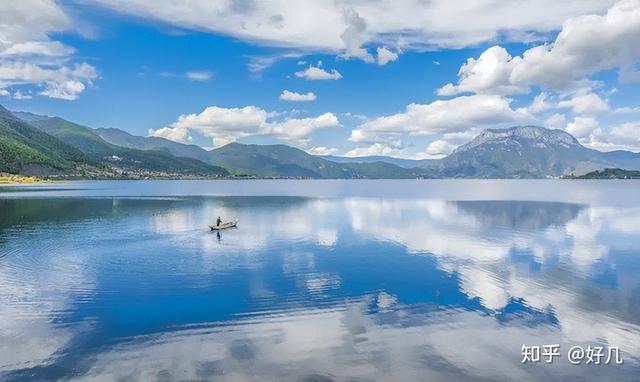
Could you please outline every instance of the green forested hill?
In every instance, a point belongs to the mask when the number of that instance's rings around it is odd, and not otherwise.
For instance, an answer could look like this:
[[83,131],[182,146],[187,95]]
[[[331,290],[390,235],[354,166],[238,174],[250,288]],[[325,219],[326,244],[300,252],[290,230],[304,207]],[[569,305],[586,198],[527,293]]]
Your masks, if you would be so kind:
[[42,171],[56,172],[71,170],[75,164],[89,162],[89,158],[76,148],[36,128],[15,116],[4,107],[0,106],[0,172],[17,173],[38,173]]
[[111,128],[99,128],[94,130],[96,134],[109,143],[122,147],[146,150],[166,151],[177,157],[187,157],[209,163],[209,152],[200,147],[195,145],[183,144],[171,141],[163,138],[155,137],[149,137],[135,136],[119,129]]
[[301,150],[284,145],[248,145],[236,143],[231,143],[210,152],[210,162],[218,164],[230,169],[237,173],[268,177],[297,177],[320,178],[351,178],[355,176],[353,171],[339,164],[310,155]]
[[190,158],[176,157],[172,155],[167,151],[157,150],[141,150],[128,148],[108,143],[97,134],[93,129],[56,117],[48,117],[29,115],[25,113],[17,113],[17,115],[29,120],[32,125],[81,151],[92,161],[107,166],[120,168],[130,171],[152,171],[195,175],[218,176],[229,175],[224,168],[213,166],[198,160]]
[[628,170],[617,168],[607,168],[602,170],[598,170],[579,176],[568,176],[565,178],[572,179],[640,179],[640,171]]

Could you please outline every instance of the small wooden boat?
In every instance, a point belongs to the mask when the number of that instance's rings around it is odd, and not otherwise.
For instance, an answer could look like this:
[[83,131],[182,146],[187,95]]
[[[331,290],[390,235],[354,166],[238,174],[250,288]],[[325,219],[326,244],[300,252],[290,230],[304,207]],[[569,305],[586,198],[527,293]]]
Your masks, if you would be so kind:
[[233,221],[222,223],[219,226],[215,225],[209,225],[211,231],[221,230],[231,228],[237,227],[237,224],[239,220],[233,220]]

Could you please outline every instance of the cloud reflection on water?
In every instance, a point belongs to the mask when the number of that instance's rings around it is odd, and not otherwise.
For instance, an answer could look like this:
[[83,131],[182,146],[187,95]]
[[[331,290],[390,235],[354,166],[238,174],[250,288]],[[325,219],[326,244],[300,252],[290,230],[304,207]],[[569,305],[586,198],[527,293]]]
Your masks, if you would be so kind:
[[[113,233],[119,253],[83,253],[74,252],[71,238],[82,234],[89,243],[100,238],[99,229],[72,221],[58,226],[39,227],[37,231],[56,237],[57,250],[42,256],[46,263],[31,267],[14,263],[28,254],[29,230],[15,230],[3,236],[2,251],[11,251],[0,263],[0,299],[11,302],[0,307],[0,316],[9,318],[1,323],[0,372],[54,363],[57,355],[74,352],[72,336],[84,335],[72,326],[50,324],[92,300],[80,301],[77,294],[66,297],[66,292],[107,293],[96,286],[166,272],[176,278],[166,285],[204,291],[228,283],[227,288],[247,287],[251,303],[231,320],[198,322],[170,327],[153,334],[143,333],[118,339],[114,345],[96,347],[77,377],[82,380],[208,379],[222,376],[227,380],[328,378],[335,380],[358,378],[365,380],[467,380],[471,379],[540,380],[551,370],[557,379],[584,376],[585,369],[562,364],[529,368],[520,365],[520,345],[552,343],[602,343],[621,347],[628,361],[624,368],[589,369],[587,377],[596,380],[606,375],[633,376],[640,351],[640,323],[637,297],[640,281],[632,268],[617,267],[618,262],[638,263],[626,257],[640,252],[640,208],[537,202],[452,202],[430,199],[207,198],[177,201],[151,209],[119,215],[113,225],[132,228]],[[353,287],[353,272],[365,273],[381,265],[363,262],[356,270],[348,261],[349,254],[370,249],[371,243],[382,243],[373,250],[401,247],[409,256],[435,260],[438,271],[450,278],[468,299],[468,305],[406,301],[406,296],[380,280],[372,280],[361,290]],[[205,227],[218,215],[240,219],[240,229],[221,232],[220,242]],[[130,293],[159,294],[164,286],[136,280]],[[144,253],[146,241],[172,250],[180,259]],[[57,287],[46,299],[40,295],[47,285]],[[407,290],[424,288],[407,277]],[[111,207],[128,211],[133,207],[115,203]],[[508,309],[515,304],[522,307],[514,314]],[[18,320],[31,315],[37,318],[31,321]]]

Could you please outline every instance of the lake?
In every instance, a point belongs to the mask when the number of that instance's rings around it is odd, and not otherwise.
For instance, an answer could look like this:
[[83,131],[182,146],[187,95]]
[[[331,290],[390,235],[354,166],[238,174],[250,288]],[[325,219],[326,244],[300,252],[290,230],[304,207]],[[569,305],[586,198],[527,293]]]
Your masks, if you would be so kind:
[[[640,374],[640,181],[496,180],[422,180],[374,181],[248,180],[244,181],[100,181],[0,187],[0,380],[157,381],[196,380],[253,381],[637,381]],[[215,233],[207,228],[219,215],[224,220],[239,219],[238,228]],[[537,361],[524,355],[535,347],[542,353]],[[569,352],[576,347],[586,352],[581,356]],[[596,365],[597,351],[606,355]],[[549,349],[558,349],[559,356],[549,355]],[[608,366],[603,361],[616,352]]]

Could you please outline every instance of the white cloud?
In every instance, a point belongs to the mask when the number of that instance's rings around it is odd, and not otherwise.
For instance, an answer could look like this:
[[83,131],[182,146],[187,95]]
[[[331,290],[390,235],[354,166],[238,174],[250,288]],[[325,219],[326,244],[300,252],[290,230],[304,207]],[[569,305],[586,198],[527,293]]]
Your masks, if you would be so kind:
[[582,117],[578,116],[574,118],[573,122],[568,123],[566,127],[566,131],[572,135],[579,139],[587,137],[595,131],[599,126],[598,122],[595,118],[591,117]]
[[189,133],[189,130],[185,128],[179,128],[166,127],[158,129],[149,129],[148,134],[150,136],[162,138],[181,143],[189,143],[192,139]]
[[621,107],[614,109],[614,113],[619,114],[631,114],[640,113],[640,106],[636,107]]
[[50,40],[49,34],[68,30],[71,26],[71,21],[62,8],[53,1],[47,0],[27,0],[23,1],[5,1],[0,3],[0,13],[3,21],[0,25],[0,56],[13,55],[27,56],[32,55],[65,56],[69,54],[69,48],[61,43]]
[[391,51],[385,47],[378,47],[377,50],[377,64],[381,66],[385,65],[390,62],[396,61],[398,57],[397,53]]
[[442,134],[441,138],[430,143],[424,153],[420,153],[419,156],[425,158],[440,158],[450,154],[452,152],[459,146],[471,140],[480,133],[480,129],[473,128],[466,131]]
[[77,99],[78,95],[84,91],[85,86],[82,82],[73,80],[69,80],[61,83],[55,82],[49,82],[44,90],[39,94],[54,98],[68,100],[73,100]]
[[30,56],[34,55],[56,57],[63,57],[68,56],[74,53],[74,49],[63,44],[57,41],[29,41],[25,42],[22,42],[9,45],[1,54],[5,56]]
[[479,0],[469,4],[441,0],[426,2],[419,0],[384,0],[369,2],[353,0],[335,1],[295,1],[277,0],[265,2],[231,2],[224,0],[183,0],[178,6],[174,1],[120,0],[92,0],[93,3],[100,4],[117,11],[160,20],[180,27],[225,34],[240,39],[270,46],[345,54],[372,61],[364,47],[381,42],[393,49],[421,49],[425,47],[444,48],[470,46],[489,41],[503,40],[528,42],[550,32],[557,30],[567,18],[589,13],[601,12],[611,5],[612,0],[569,1],[535,0],[525,2],[502,2],[498,4],[491,0]]
[[58,41],[52,40],[49,36],[54,33],[69,31],[74,28],[70,19],[59,5],[51,0],[30,0],[16,2],[8,1],[0,2],[0,14],[2,18],[0,25],[0,89],[27,86],[35,86],[43,88],[38,94],[53,98],[71,100],[76,99],[97,76],[95,68],[87,63],[70,63],[74,49]]
[[595,94],[590,92],[585,94],[579,94],[574,96],[570,99],[558,102],[558,108],[571,108],[575,114],[593,114],[604,111],[609,109],[607,102]]
[[30,94],[25,94],[18,90],[13,94],[13,98],[17,100],[21,100],[32,99],[32,95]]
[[189,141],[190,131],[196,131],[205,136],[212,138],[215,147],[229,143],[243,137],[261,135],[268,135],[298,143],[307,143],[313,132],[319,129],[340,127],[339,119],[333,113],[327,113],[311,118],[288,118],[278,121],[269,121],[275,115],[255,106],[248,106],[241,108],[223,108],[215,106],[210,106],[198,114],[181,115],[175,123],[163,128],[149,131],[149,136],[158,136],[181,142]]
[[316,146],[306,151],[310,154],[315,155],[322,156],[331,155],[335,155],[338,153],[338,149],[334,148],[330,148],[323,146]]
[[302,143],[307,142],[314,131],[321,129],[339,127],[340,125],[338,118],[332,113],[326,113],[317,117],[307,118],[289,118],[279,122],[268,123],[267,134],[275,136],[279,138]]
[[520,64],[515,67],[511,77],[512,83],[537,84],[553,88],[561,88],[569,86],[581,79],[603,70],[630,65],[640,60],[640,45],[635,43],[640,37],[640,2],[636,0],[625,0],[614,4],[604,16],[588,15],[572,18],[563,23],[563,27],[554,44],[535,47],[524,53]]
[[629,122],[614,126],[607,131],[597,128],[589,138],[587,145],[593,148],[604,151],[619,150],[628,150],[636,152],[640,152],[640,122],[636,121],[637,122]]
[[375,156],[381,155],[384,156],[399,156],[403,154],[403,148],[397,144],[394,147],[393,143],[382,143],[378,142],[371,145],[367,147],[362,147],[353,149],[344,154],[347,157],[352,157]]
[[556,107],[548,101],[549,95],[548,93],[542,92],[534,97],[534,99],[529,107],[529,111],[533,113],[537,113]]
[[212,73],[208,71],[190,71],[184,74],[189,79],[195,81],[209,81],[212,77]]
[[213,76],[211,72],[207,71],[190,71],[182,73],[171,72],[167,71],[164,71],[159,73],[160,76],[167,78],[184,78],[192,81],[205,82],[209,81]]
[[303,94],[301,93],[293,92],[288,90],[284,90],[279,97],[280,100],[298,102],[303,102],[314,101],[317,99],[316,95],[312,92],[308,92]]
[[409,104],[404,112],[387,116],[380,117],[362,124],[352,131],[351,140],[355,142],[371,142],[379,140],[381,136],[402,134],[421,135],[464,131],[474,127],[487,125],[492,126],[508,123],[522,123],[532,120],[531,115],[524,109],[512,109],[510,105],[511,100],[500,96],[492,95],[475,95],[471,96],[462,96],[447,100],[438,100],[428,104]]
[[628,141],[632,141],[636,146],[640,146],[640,122],[629,122],[631,123],[626,123],[613,127],[610,132],[612,137],[617,138],[621,140]]
[[212,138],[214,146],[220,146],[234,141],[239,138],[250,135],[261,135],[264,131],[264,126],[268,116],[266,111],[260,108],[253,106],[248,106],[241,108],[222,108],[214,106],[207,108],[199,114],[180,115],[177,121],[169,126],[159,130],[150,130],[149,135],[154,136],[161,130],[164,137],[174,136],[183,138],[189,134],[189,130],[194,130]]
[[640,44],[635,43],[640,37],[640,0],[624,0],[615,4],[603,15],[590,14],[567,19],[563,24],[561,31],[553,43],[536,46],[524,52],[521,56],[511,57],[504,48],[497,46],[489,48],[476,59],[471,58],[461,67],[457,86],[450,83],[438,90],[440,95],[450,95],[466,92],[485,94],[511,94],[525,92],[531,86],[540,86],[551,89],[566,89],[584,85],[587,78],[593,74],[605,70],[617,68],[628,68],[632,65],[640,62]]
[[304,78],[308,80],[337,80],[342,78],[342,76],[337,70],[333,69],[329,72],[328,72],[321,68],[317,66],[309,66],[304,70],[295,72],[296,77]]
[[350,58],[358,58],[369,63],[375,62],[373,56],[364,48],[361,46],[368,40],[367,31],[367,25],[365,20],[352,8],[349,8],[344,11],[344,20],[346,27],[343,33],[341,34],[341,38],[344,42],[345,50],[341,57]]
[[433,156],[445,156],[449,154],[454,150],[456,146],[452,145],[452,144],[445,140],[440,139],[433,142],[429,144],[426,150],[426,154]]
[[513,60],[506,50],[499,46],[493,46],[482,53],[478,59],[470,58],[467,61],[460,69],[458,74],[459,81],[457,85],[449,83],[437,90],[437,94],[445,96],[468,92],[480,94],[505,94],[524,93],[528,92],[528,87],[511,83],[509,79],[514,68],[520,60]]
[[[571,109],[574,114],[579,115],[591,115],[599,113],[610,109],[607,101],[598,95],[593,93],[589,90],[574,92],[571,96],[560,101],[552,101],[549,93],[543,92],[535,96],[531,104],[527,109],[532,113],[538,113],[552,109]],[[562,127],[566,125],[565,114],[556,113],[549,117],[544,122],[545,126]]]
[[[287,52],[285,53],[280,53],[272,55],[262,56],[249,56],[248,68],[250,72],[259,75],[263,71],[267,69],[273,65],[280,60],[298,58],[304,54],[297,52]],[[305,65],[306,61],[299,60],[297,63],[299,65]]]
[[564,128],[567,124],[565,115],[560,113],[556,113],[548,117],[544,122],[544,126],[548,128],[552,128],[556,129],[560,128]]
[[90,83],[98,76],[94,67],[86,63],[76,64],[71,67],[65,66],[52,68],[25,62],[17,61],[0,61],[0,87],[5,88],[11,86],[20,85],[37,84],[45,89],[39,93],[52,98],[71,100],[75,99],[85,90],[85,83]]

